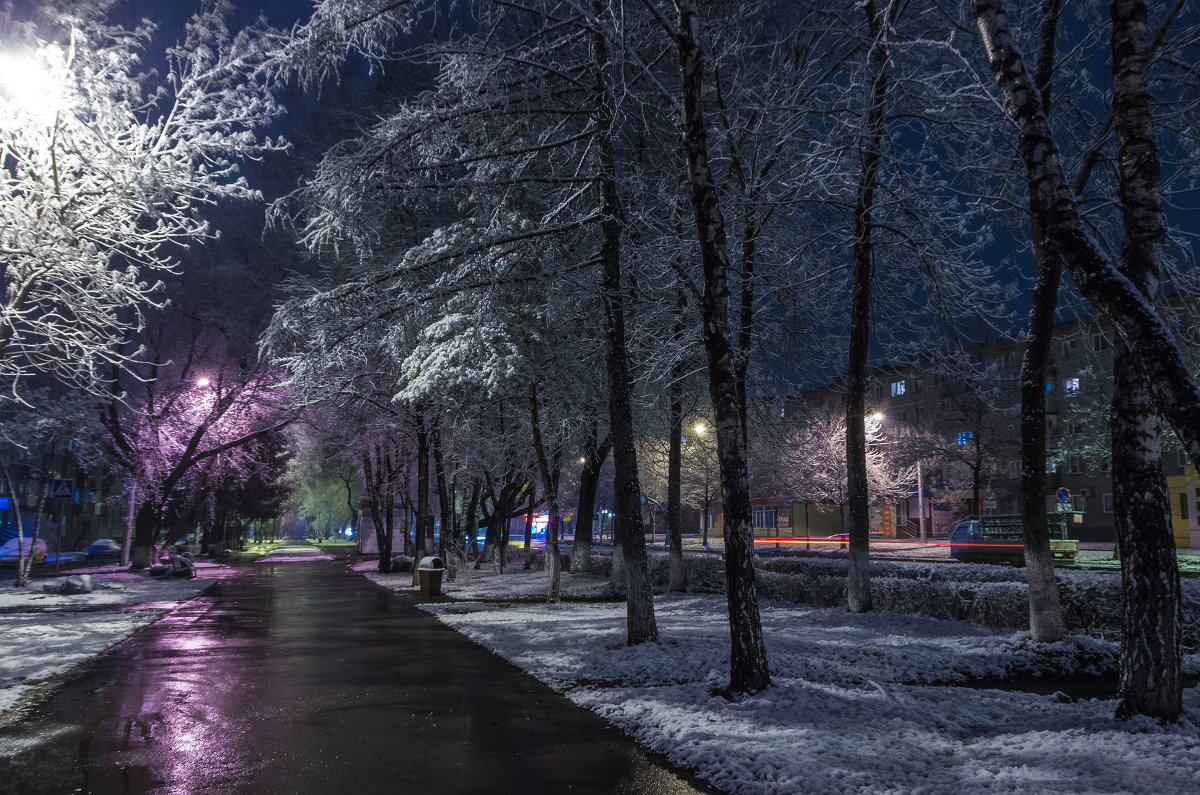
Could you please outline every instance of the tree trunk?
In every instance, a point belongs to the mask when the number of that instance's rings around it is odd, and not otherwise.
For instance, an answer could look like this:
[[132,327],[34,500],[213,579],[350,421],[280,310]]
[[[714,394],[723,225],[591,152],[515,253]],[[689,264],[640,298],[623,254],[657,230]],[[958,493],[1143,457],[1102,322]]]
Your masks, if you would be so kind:
[[[1033,185],[1029,190],[1032,237],[1038,264],[1038,273],[1031,304],[1028,341],[1022,361],[1021,376],[1021,465],[1020,492],[1031,636],[1037,642],[1058,642],[1064,637],[1065,628],[1054,570],[1045,501],[1046,487],[1046,422],[1045,415],[1047,371],[1052,342],[1055,310],[1061,275],[1061,262],[1045,232],[1046,209]],[[1037,77],[1040,101],[1046,109],[1050,103],[1058,15],[1057,0],[1043,2]]]
[[346,488],[346,502],[350,518],[351,528],[357,539],[357,533],[360,522],[358,512],[353,502],[352,477],[341,476]]
[[446,575],[448,580],[456,580],[458,535],[455,528],[454,489],[447,484],[446,470],[440,435],[439,422],[435,416],[431,431],[431,442],[439,509],[441,528],[439,535],[438,553],[447,570]]
[[743,216],[742,239],[742,275],[738,324],[738,338],[734,363],[734,380],[741,423],[741,433],[744,444],[749,448],[747,383],[752,341],[754,290],[758,227],[748,198]]
[[[1122,551],[1122,588],[1121,701],[1116,716],[1123,719],[1138,714],[1175,722],[1183,711],[1180,633],[1182,614],[1179,577],[1170,518],[1169,494],[1163,470],[1160,421],[1146,376],[1138,367],[1138,356],[1119,342],[1114,352],[1114,390],[1112,418],[1112,472],[1115,518]],[[1123,230],[1120,271],[1151,301],[1160,278],[1162,249],[1166,234],[1162,214],[1161,176],[1151,111],[1146,3],[1125,0],[1111,2],[1114,106]]]
[[[609,387],[610,432],[614,458],[614,494],[617,514],[624,529],[624,548],[628,645],[634,645],[658,639],[649,568],[641,526],[641,500],[631,402],[632,382],[628,360],[621,275],[620,244],[621,232],[615,167],[616,161],[611,133],[614,120],[613,102],[605,72],[609,65],[608,45],[604,32],[597,27],[591,34],[594,85],[593,108],[595,132],[594,139],[600,176],[597,183],[601,240],[599,256],[602,274],[602,298],[606,343],[606,365]],[[604,16],[601,0],[593,0],[593,10],[597,18]]]
[[499,527],[499,540],[496,548],[495,565],[495,572],[502,575],[507,564],[507,556],[510,540],[511,522],[513,509],[518,502],[519,488],[513,487],[504,501],[505,508]]
[[[560,576],[561,562],[558,536],[561,520],[561,512],[557,495],[558,475],[553,469],[544,447],[539,416],[539,389],[536,381],[529,381],[528,394],[532,440],[539,471],[542,479],[549,515],[546,533],[545,555],[548,577],[547,602],[554,603],[560,600]],[[531,507],[533,502],[533,489],[530,493]]]
[[[10,497],[10,504],[12,505],[16,521],[18,550],[18,568],[16,582],[16,587],[24,587],[27,583],[27,579],[22,576],[24,557],[24,537],[23,524],[20,506],[20,500],[14,486],[7,463],[0,458],[0,470],[2,470]],[[33,544],[31,544],[31,554]]]
[[612,567],[610,575],[610,580],[615,587],[622,588],[626,587],[625,561],[622,525],[619,515],[614,513],[610,518],[612,538]]
[[585,441],[584,450],[584,465],[581,471],[576,525],[571,558],[571,573],[586,573],[591,567],[591,549],[593,541],[593,522],[596,492],[602,467],[611,447],[611,436],[607,436],[599,445],[596,445],[594,427]]
[[532,535],[533,521],[535,506],[535,491],[531,489],[527,505],[524,540],[524,563],[523,568],[527,571],[531,569],[532,565]]
[[869,567],[869,505],[865,416],[866,372],[871,332],[871,311],[874,274],[873,217],[875,207],[875,194],[885,132],[884,105],[888,91],[886,28],[873,0],[868,0],[865,6],[872,42],[868,57],[868,73],[872,81],[859,153],[861,165],[853,223],[853,279],[846,405],[847,487],[849,522],[847,596],[848,611],[858,613],[872,608]]
[[1115,519],[1122,552],[1122,636],[1120,660],[1121,689],[1117,717],[1124,720],[1138,713],[1170,722],[1178,719],[1182,709],[1182,683],[1180,634],[1181,610],[1179,577],[1168,506],[1169,495],[1162,467],[1160,428],[1148,387],[1133,355],[1118,341],[1114,355],[1114,392],[1111,418],[1112,432],[1112,476]]
[[131,570],[141,570],[154,565],[154,552],[158,521],[160,510],[155,500],[149,500],[140,506],[136,516],[134,528],[133,553],[130,565]]
[[136,478],[131,478],[130,489],[120,562],[120,567],[128,567],[130,563],[134,533],[134,523],[138,505],[138,483]]
[[[481,484],[476,480],[472,485],[464,514],[464,532],[473,548],[477,560],[479,555],[477,536],[478,528],[478,513],[481,490]],[[464,560],[467,554],[464,548],[463,553]]]
[[419,586],[418,566],[425,553],[427,535],[432,519],[429,502],[429,439],[422,415],[415,411],[415,419],[417,435],[417,518],[414,542],[414,563],[412,575],[412,586]]
[[708,362],[710,394],[716,422],[717,449],[722,479],[728,609],[731,633],[731,664],[728,695],[758,692],[771,684],[758,605],[748,478],[734,370],[735,351],[730,339],[729,320],[728,258],[724,221],[708,161],[707,128],[702,107],[703,82],[699,16],[694,0],[676,0],[679,22],[676,41],[681,71],[683,145],[687,160],[688,184],[696,225],[704,274],[704,288],[701,300],[702,336]]
[[[390,523],[384,513],[384,489],[383,484],[387,478],[383,462],[379,460],[378,465],[373,460],[371,446],[361,453],[360,460],[368,506],[375,532],[378,551],[378,569],[380,573],[390,573],[391,569],[392,537]],[[379,444],[374,444],[374,455],[379,457],[380,451]]]
[[670,383],[669,392],[670,430],[668,464],[668,489],[667,512],[669,550],[668,592],[682,592],[686,590],[682,550],[682,529],[681,478],[683,422],[682,383],[678,377]]

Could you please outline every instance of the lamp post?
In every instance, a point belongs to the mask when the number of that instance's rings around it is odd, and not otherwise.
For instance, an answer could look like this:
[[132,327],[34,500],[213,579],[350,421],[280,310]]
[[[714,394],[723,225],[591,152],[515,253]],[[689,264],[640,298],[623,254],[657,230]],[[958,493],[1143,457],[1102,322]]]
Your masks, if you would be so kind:
[[[704,547],[709,547],[708,535],[710,520],[711,496],[710,492],[709,471],[709,464],[707,455],[704,455],[704,451],[701,446],[701,452],[703,456],[703,473],[704,505],[704,513],[702,526],[703,530],[702,542]],[[694,425],[693,429],[697,437],[701,437],[705,435],[707,428],[701,421]]]

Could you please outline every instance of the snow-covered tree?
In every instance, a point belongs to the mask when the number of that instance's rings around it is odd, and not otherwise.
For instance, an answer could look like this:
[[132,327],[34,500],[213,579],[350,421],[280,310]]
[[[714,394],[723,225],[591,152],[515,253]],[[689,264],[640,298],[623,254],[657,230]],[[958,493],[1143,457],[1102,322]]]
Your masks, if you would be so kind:
[[218,0],[192,18],[182,42],[168,50],[166,74],[141,72],[140,53],[155,29],[149,22],[132,31],[105,22],[102,8],[67,2],[37,7],[28,19],[6,10],[0,26],[4,58],[0,88],[0,254],[4,272],[0,288],[0,373],[16,394],[29,374],[47,371],[74,385],[97,390],[111,377],[110,368],[140,361],[142,352],[125,345],[129,334],[144,327],[143,312],[164,302],[157,278],[172,267],[179,246],[213,235],[199,209],[223,197],[254,197],[254,190],[237,175],[239,161],[285,145],[257,135],[281,111],[256,73],[274,35],[262,28],[232,33],[223,21],[231,6]]
[[[1044,69],[1027,70],[1001,0],[976,0],[971,7],[991,70],[1018,144],[1018,157],[1027,174],[1030,207],[1039,254],[1056,274],[1061,262],[1082,294],[1112,326],[1117,337],[1113,415],[1114,501],[1122,546],[1125,615],[1122,649],[1122,716],[1138,713],[1175,721],[1181,709],[1178,576],[1161,465],[1160,416],[1171,423],[1193,464],[1200,464],[1200,385],[1191,373],[1175,334],[1153,302],[1163,270],[1166,234],[1160,140],[1195,152],[1195,125],[1175,121],[1195,118],[1196,104],[1189,95],[1195,80],[1187,68],[1178,69],[1174,58],[1163,59],[1164,71],[1174,82],[1162,92],[1172,104],[1169,123],[1159,124],[1153,101],[1158,84],[1150,65],[1160,50],[1195,48],[1194,26],[1186,27],[1181,41],[1166,45],[1184,4],[1168,8],[1155,33],[1146,2],[1113,0],[1108,56],[1112,64],[1112,105],[1098,143],[1084,160],[1085,170],[1069,182],[1058,131],[1051,126],[1041,90],[1049,91]],[[1091,167],[1102,158],[1110,129],[1116,133],[1113,175],[1098,192],[1099,199],[1083,195]],[[1101,226],[1092,221],[1097,201],[1116,208],[1118,217]],[[1048,26],[1047,47],[1052,62],[1054,26]],[[1056,12],[1058,3],[1042,4],[1047,12]]]
[[281,373],[263,365],[244,366],[221,360],[182,356],[173,364],[164,358],[148,368],[136,396],[110,396],[101,414],[108,450],[128,473],[134,495],[135,518],[131,543],[133,567],[150,566],[157,543],[164,540],[169,544],[183,535],[212,486],[234,471],[247,478],[258,466],[254,444],[292,422]]

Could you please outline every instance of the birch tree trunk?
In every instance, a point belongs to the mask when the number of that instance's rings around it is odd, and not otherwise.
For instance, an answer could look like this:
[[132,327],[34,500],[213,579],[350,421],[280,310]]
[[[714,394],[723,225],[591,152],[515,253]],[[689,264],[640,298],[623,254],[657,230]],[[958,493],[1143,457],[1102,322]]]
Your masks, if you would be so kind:
[[131,549],[133,537],[135,516],[138,505],[138,483],[136,478],[131,478],[130,491],[120,562],[120,567],[127,567],[130,563]]
[[[641,528],[641,497],[637,466],[631,400],[631,379],[625,333],[624,306],[621,279],[619,206],[615,170],[616,161],[611,134],[614,117],[611,94],[605,74],[609,59],[607,42],[603,32],[597,28],[591,34],[594,87],[595,146],[601,175],[597,184],[601,235],[600,256],[602,275],[602,298],[606,340],[606,364],[609,387],[610,433],[612,439],[614,462],[614,497],[623,535],[627,615],[627,644],[632,645],[657,640],[658,636],[644,535]],[[601,0],[594,0],[592,7],[598,25],[605,9]]]
[[[1121,549],[1122,585],[1121,703],[1116,713],[1121,719],[1140,714],[1168,721],[1178,720],[1182,710],[1182,685],[1180,631],[1182,617],[1179,577],[1169,511],[1169,494],[1163,469],[1160,418],[1154,406],[1149,382],[1137,364],[1138,356],[1120,341],[1114,353],[1114,390],[1112,416],[1112,470],[1115,516]],[[1114,118],[1117,137],[1119,184],[1124,235],[1121,250],[1121,271],[1151,300],[1160,276],[1163,243],[1166,237],[1162,214],[1161,175],[1151,110],[1146,3],[1116,0],[1111,3],[1114,82]]]
[[0,469],[3,473],[16,520],[18,551],[18,565],[16,581],[16,587],[24,587],[27,583],[27,578],[23,577],[24,543],[23,523],[20,506],[20,500],[16,491],[6,462],[0,459]]
[[709,163],[706,123],[703,110],[703,61],[700,46],[700,20],[694,0],[676,0],[679,21],[676,42],[681,72],[683,145],[687,160],[688,186],[696,224],[704,276],[704,288],[701,300],[702,336],[708,363],[710,395],[715,417],[718,455],[722,480],[727,591],[731,639],[731,668],[728,695],[759,692],[771,684],[759,613],[748,477],[734,366],[735,351],[730,337],[728,271],[729,267],[725,226]]

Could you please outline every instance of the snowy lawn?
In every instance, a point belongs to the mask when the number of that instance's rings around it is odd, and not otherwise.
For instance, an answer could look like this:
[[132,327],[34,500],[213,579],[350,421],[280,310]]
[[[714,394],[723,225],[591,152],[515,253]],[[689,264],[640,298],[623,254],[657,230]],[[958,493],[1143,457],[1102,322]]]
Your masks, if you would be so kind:
[[[19,704],[36,698],[66,672],[122,640],[136,630],[160,617],[172,603],[193,597],[233,570],[216,564],[200,565],[200,577],[193,579],[152,579],[145,574],[119,570],[116,564],[71,573],[92,573],[94,593],[63,596],[42,593],[42,584],[48,580],[36,580],[27,588],[0,587],[0,706],[0,722],[14,715],[10,711]],[[143,608],[121,610],[121,605],[147,605]]]
[[[1026,633],[882,612],[851,616],[843,610],[764,602],[762,616],[774,685],[764,693],[733,704],[712,693],[728,680],[729,633],[723,596],[669,595],[655,598],[661,641],[634,648],[624,646],[625,605],[592,603],[528,604],[469,602],[426,604],[423,609],[603,716],[641,742],[725,790],[738,793],[813,792],[1123,792],[1192,793],[1200,790],[1200,697],[1193,687],[1184,696],[1190,719],[1166,730],[1141,722],[1114,722],[1115,702],[947,685],[979,678],[1082,673],[1112,666],[1114,644],[1077,636],[1042,649],[1030,643]],[[514,580],[514,596],[527,590],[519,575],[504,575]]]

